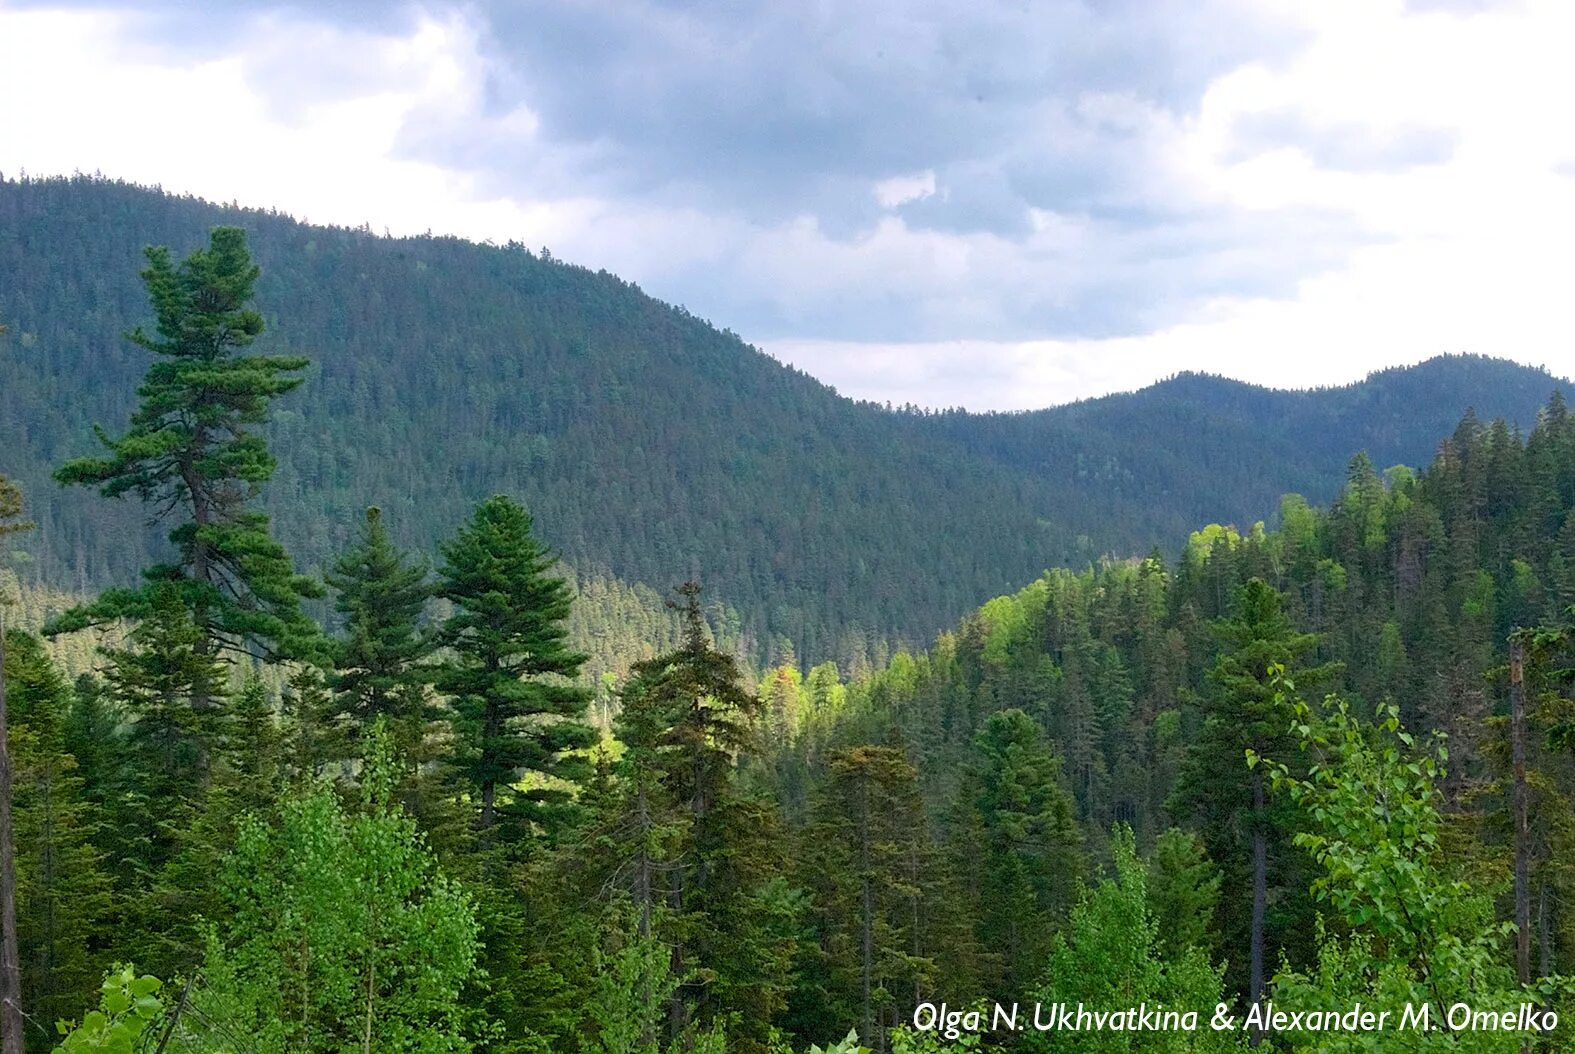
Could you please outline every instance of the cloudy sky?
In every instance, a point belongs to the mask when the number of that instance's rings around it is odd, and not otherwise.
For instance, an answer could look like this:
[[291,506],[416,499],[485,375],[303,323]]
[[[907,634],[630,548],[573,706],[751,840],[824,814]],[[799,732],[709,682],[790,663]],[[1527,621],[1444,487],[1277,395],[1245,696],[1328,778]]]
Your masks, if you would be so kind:
[[1138,386],[1186,368],[1282,386],[1351,382],[1371,369],[1457,350],[1494,354],[1575,374],[1575,126],[1568,109],[1575,92],[1575,5],[1565,0],[1146,0],[750,0],[542,0],[91,3],[0,0],[0,173],[97,172],[220,200],[276,207],[308,220],[546,245],[558,256],[625,276],[856,396],[940,406],[1023,409]]

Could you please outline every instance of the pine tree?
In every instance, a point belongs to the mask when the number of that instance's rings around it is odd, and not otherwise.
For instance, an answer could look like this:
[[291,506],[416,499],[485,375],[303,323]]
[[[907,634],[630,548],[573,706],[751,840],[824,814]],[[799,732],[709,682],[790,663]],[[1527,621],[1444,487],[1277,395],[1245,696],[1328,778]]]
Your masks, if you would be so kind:
[[[485,831],[501,821],[534,829],[552,825],[572,799],[567,786],[585,779],[590,769],[580,750],[595,742],[595,731],[582,720],[589,693],[568,680],[578,673],[586,657],[568,647],[566,626],[573,596],[564,580],[550,573],[557,559],[533,536],[531,517],[523,507],[505,496],[495,496],[479,505],[472,518],[444,548],[438,594],[456,606],[438,635],[452,655],[437,667],[434,684],[451,700],[457,745],[454,766],[479,803],[478,826]],[[522,772],[529,775],[529,786],[517,786]]]
[[[256,427],[267,422],[270,402],[301,384],[306,358],[241,354],[264,330],[263,318],[251,305],[257,274],[240,228],[214,228],[207,248],[195,251],[177,266],[166,247],[149,247],[143,277],[157,321],[154,334],[134,328],[128,339],[155,356],[138,391],[141,401],[124,436],[113,438],[101,428],[95,430],[108,455],[70,460],[55,473],[59,483],[95,486],[105,497],[135,496],[151,507],[154,517],[176,522],[168,537],[178,553],[175,562],[148,567],[141,587],[112,589],[54,620],[48,630],[58,634],[124,618],[145,619],[166,596],[175,595],[198,631],[197,653],[206,657],[251,648],[273,657],[304,657],[318,650],[318,630],[300,604],[319,590],[311,580],[294,573],[288,553],[271,537],[267,516],[251,507],[261,485],[271,477],[276,464]],[[194,699],[200,710],[212,702],[205,694]]]

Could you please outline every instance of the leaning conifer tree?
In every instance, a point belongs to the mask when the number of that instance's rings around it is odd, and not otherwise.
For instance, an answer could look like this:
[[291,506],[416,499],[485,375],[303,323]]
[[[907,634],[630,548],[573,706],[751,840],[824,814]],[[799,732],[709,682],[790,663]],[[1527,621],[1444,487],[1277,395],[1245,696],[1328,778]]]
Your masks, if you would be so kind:
[[[150,246],[142,276],[157,320],[154,334],[136,327],[127,338],[156,357],[139,388],[140,402],[125,433],[117,438],[95,428],[106,455],[69,460],[54,476],[62,484],[96,486],[105,497],[136,496],[150,507],[154,519],[173,521],[174,561],[146,568],[141,587],[113,589],[53,620],[47,631],[57,633],[148,615],[156,599],[173,588],[200,633],[199,649],[206,654],[247,651],[269,658],[302,658],[317,652],[318,630],[299,603],[319,590],[309,578],[296,574],[286,550],[271,536],[268,517],[251,505],[276,465],[257,427],[265,423],[272,400],[300,385],[308,360],[302,357],[242,354],[264,329],[264,320],[251,303],[258,274],[239,228],[213,229],[209,244],[175,265],[167,248]],[[200,709],[212,700],[198,697],[192,700]]]
[[[582,720],[589,694],[572,681],[587,658],[569,647],[567,623],[573,594],[564,579],[551,574],[557,558],[534,537],[530,515],[523,506],[503,495],[482,501],[470,520],[444,548],[438,595],[454,603],[455,611],[443,624],[438,637],[450,655],[435,671],[436,688],[450,698],[458,747],[454,765],[479,804],[478,826],[486,831],[505,818],[518,824],[551,826],[554,815],[571,801],[566,785],[589,775],[589,761],[573,752],[596,742],[596,732]],[[527,773],[532,785],[522,788],[515,784]]]

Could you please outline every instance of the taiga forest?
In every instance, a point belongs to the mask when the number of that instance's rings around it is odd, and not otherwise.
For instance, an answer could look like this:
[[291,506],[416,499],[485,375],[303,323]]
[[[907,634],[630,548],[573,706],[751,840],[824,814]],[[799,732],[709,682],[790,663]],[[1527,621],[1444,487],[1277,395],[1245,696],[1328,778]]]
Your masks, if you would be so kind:
[[538,248],[320,226],[96,177],[0,179],[0,712],[17,994],[3,1025],[28,1051],[265,1054],[722,1054],[1297,1050],[1562,1051],[1546,1030],[1267,1034],[1259,1030],[946,1034],[914,1028],[915,1007],[1010,1002],[1192,1010],[1423,1005],[1575,1015],[1575,421],[1563,377],[1493,358],[1447,355],[1346,386],[1286,392],[1189,372],[1136,392],[1019,414],[937,411],[852,400],[688,312]]

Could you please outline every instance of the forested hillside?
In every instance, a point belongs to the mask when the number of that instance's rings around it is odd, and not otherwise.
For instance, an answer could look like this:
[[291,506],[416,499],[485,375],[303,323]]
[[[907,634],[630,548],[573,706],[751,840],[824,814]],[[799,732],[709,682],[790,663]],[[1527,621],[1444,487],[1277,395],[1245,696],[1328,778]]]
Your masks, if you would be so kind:
[[[1022,725],[1015,734],[1048,754],[1061,812],[1065,851],[1102,859],[1113,824],[1131,825],[1141,845],[1153,845],[1172,824],[1197,833],[1196,847],[1221,869],[1212,947],[1229,957],[1232,987],[1246,989],[1252,828],[1260,823],[1269,836],[1267,963],[1271,974],[1282,953],[1304,968],[1315,954],[1314,901],[1307,888],[1318,867],[1290,839],[1310,822],[1288,799],[1254,808],[1244,755],[1249,749],[1306,766],[1289,705],[1251,687],[1277,661],[1309,701],[1334,692],[1363,714],[1391,702],[1406,729],[1447,735],[1449,758],[1440,798],[1462,874],[1495,875],[1501,894],[1508,871],[1508,642],[1520,628],[1564,624],[1575,601],[1575,418],[1556,397],[1529,438],[1469,415],[1447,436],[1429,469],[1379,474],[1365,454],[1351,459],[1342,491],[1326,510],[1287,495],[1278,531],[1207,525],[1177,555],[1111,562],[1090,571],[1053,570],[1016,594],[993,599],[922,655],[899,654],[884,671],[849,685],[836,707],[792,670],[774,670],[760,687],[767,708],[802,728],[789,763],[779,762],[784,802],[810,809],[816,772],[854,743],[895,742],[913,765],[912,786],[942,823],[934,851],[989,828],[988,817],[972,815],[1001,769],[979,786],[968,775],[997,761],[991,744],[1007,714]],[[1562,908],[1575,894],[1567,867],[1575,760],[1570,755],[1569,661],[1554,649],[1537,656],[1529,743],[1534,793],[1533,918],[1542,971],[1551,975],[1575,960],[1575,916]],[[1044,929],[1026,943],[1021,969],[1034,973],[1058,924],[1049,894],[1029,888],[1010,855],[997,865],[965,841],[963,888],[978,889],[979,937],[1023,922],[1022,902],[1041,905]],[[1000,980],[986,968],[982,991]]]
[[[130,340],[148,356],[128,416],[104,428],[96,451],[52,464],[54,480],[103,504],[119,498],[157,520],[164,540],[129,582],[84,596],[39,628],[0,637],[8,812],[16,846],[17,1010],[6,1018],[38,1050],[57,1042],[41,1022],[60,1020],[61,1049],[271,1054],[394,1051],[595,1054],[792,1054],[844,1036],[837,1054],[1248,1050],[1564,1051],[1575,1002],[1575,871],[1575,414],[1554,394],[1527,433],[1465,414],[1420,473],[1353,456],[1328,507],[1286,496],[1276,529],[1202,525],[1178,551],[1049,572],[866,675],[784,663],[752,685],[692,580],[672,596],[678,630],[621,675],[589,687],[571,635],[578,598],[543,540],[551,525],[506,494],[467,504],[432,549],[401,548],[378,507],[363,510],[319,578],[302,574],[261,503],[279,471],[263,426],[316,380],[305,357],[273,353],[245,231],[220,226],[189,256],[152,250],[142,273],[149,306]],[[985,1000],[1133,1015],[1117,1032],[1069,1026],[923,1031],[925,1004],[974,1008]],[[1431,1006],[1437,1026],[1348,1036],[1337,1017],[1354,1006]],[[0,476],[0,538],[34,535],[27,490]],[[94,648],[95,670],[68,679],[43,639]],[[1335,1023],[1300,1032],[1258,1018],[1264,1002]],[[1461,1004],[1485,1026],[1453,1024]]]
[[320,571],[354,534],[364,507],[380,504],[398,541],[427,550],[477,501],[498,491],[522,498],[579,577],[658,591],[700,573],[734,643],[759,660],[837,658],[845,669],[885,659],[876,642],[920,641],[985,598],[1054,566],[1179,544],[1196,521],[1251,522],[1269,513],[1283,490],[1331,498],[1350,450],[1368,449],[1377,464],[1420,463],[1466,406],[1527,426],[1557,381],[1545,373],[1489,360],[1456,358],[1378,375],[1353,388],[1282,394],[1208,377],[1184,376],[1144,391],[1026,415],[916,414],[852,402],[684,311],[653,300],[617,277],[564,264],[543,251],[308,226],[276,214],[219,206],[101,179],[0,180],[0,315],[12,328],[0,347],[0,469],[26,486],[40,531],[25,543],[35,562],[23,577],[80,594],[132,578],[158,548],[138,508],[56,488],[47,476],[61,460],[93,451],[92,422],[113,428],[129,414],[147,355],[121,337],[147,313],[135,275],[144,244],[190,249],[219,221],[244,226],[263,271],[258,291],[270,351],[309,357],[309,381],[280,403],[266,432],[280,465],[263,503],[304,569]]

